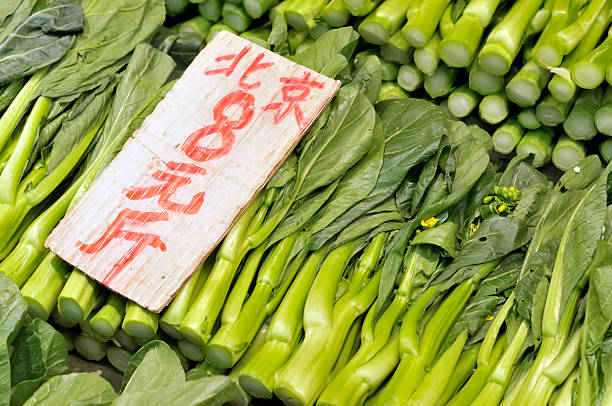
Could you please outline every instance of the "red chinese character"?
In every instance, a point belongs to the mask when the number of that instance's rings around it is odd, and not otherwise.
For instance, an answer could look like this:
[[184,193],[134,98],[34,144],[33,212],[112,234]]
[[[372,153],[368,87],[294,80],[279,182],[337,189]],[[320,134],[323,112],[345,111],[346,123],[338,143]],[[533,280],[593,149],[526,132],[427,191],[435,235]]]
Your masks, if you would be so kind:
[[129,200],[141,200],[159,196],[158,203],[161,208],[174,212],[192,215],[197,213],[200,209],[204,201],[205,191],[195,194],[189,203],[185,204],[173,202],[171,198],[176,192],[180,188],[191,183],[191,177],[178,175],[170,172],[171,171],[185,173],[191,175],[195,174],[204,175],[206,170],[194,164],[188,163],[179,163],[170,161],[166,165],[167,171],[158,170],[151,176],[155,179],[164,182],[160,184],[142,187],[131,187],[123,191]]
[[136,243],[114,264],[110,271],[104,278],[102,282],[106,284],[110,283],[135,257],[143,251],[146,246],[166,251],[166,245],[158,235],[127,230],[125,228],[129,226],[138,226],[151,222],[168,221],[168,212],[144,212],[127,209],[123,209],[98,240],[92,243],[88,244],[78,241],[77,246],[79,250],[86,254],[94,254],[99,252],[103,249],[114,239],[122,239]]
[[223,74],[227,77],[231,75],[235,69],[238,64],[242,59],[250,50],[252,46],[245,46],[239,53],[220,56],[214,59],[216,62],[227,61],[233,60],[231,64],[227,67],[206,70],[204,73],[207,75]]
[[[286,85],[282,87],[282,96],[283,102],[270,103],[263,108],[265,110],[277,110],[274,116],[274,124],[278,124],[282,120],[293,110],[296,121],[300,129],[304,127],[305,121],[304,115],[299,103],[306,100],[312,88],[323,88],[323,82],[318,82],[314,80],[310,80],[310,72],[305,72],[303,77],[299,78],[295,77],[290,78],[284,77],[279,80]],[[286,107],[283,110],[283,103],[287,103]]]
[[260,63],[261,59],[264,57],[264,53],[260,53],[246,70],[240,78],[239,85],[242,89],[247,90],[258,88],[262,83],[259,81],[249,84],[245,82],[246,78],[251,74],[259,70],[266,69],[274,65],[274,63],[270,62]]
[[[195,161],[202,162],[218,158],[227,154],[233,146],[235,139],[234,130],[242,129],[252,120],[254,112],[254,96],[242,90],[238,90],[228,94],[219,101],[213,108],[213,118],[215,122],[192,133],[181,146],[181,150],[189,157]],[[218,148],[208,148],[200,146],[199,143],[203,138],[218,133],[221,137],[221,146]],[[230,120],[224,113],[232,106],[238,106],[241,110],[240,117],[236,120]]]

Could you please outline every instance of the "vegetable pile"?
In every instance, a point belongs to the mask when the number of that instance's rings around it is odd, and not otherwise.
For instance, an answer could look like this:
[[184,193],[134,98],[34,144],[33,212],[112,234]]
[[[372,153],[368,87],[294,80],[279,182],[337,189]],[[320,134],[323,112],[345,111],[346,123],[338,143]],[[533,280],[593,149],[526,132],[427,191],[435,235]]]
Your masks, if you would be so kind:
[[[269,22],[282,15],[291,28],[290,44],[298,53],[331,27],[354,26],[364,41],[358,46],[362,56],[377,55],[382,62],[383,96],[428,98],[447,109],[453,116],[481,126],[492,133],[494,149],[499,153],[535,154],[534,166],[541,166],[550,162],[563,171],[573,166],[589,153],[600,153],[607,163],[612,156],[612,87],[612,59],[610,29],[612,4],[607,0],[532,0],[512,1],[490,0],[333,0],[329,1],[273,0],[222,1],[218,0],[192,0],[198,7],[201,15],[178,27],[185,30],[196,29],[211,36],[220,29],[229,30],[250,39],[265,41],[271,27]],[[190,12],[187,0],[167,0],[167,6],[173,13]]]
[[[72,401],[90,405],[245,405],[274,397],[287,405],[603,405],[612,403],[612,168],[584,147],[555,183],[538,169],[556,149],[579,146],[571,137],[562,137],[552,149],[552,131],[546,126],[524,133],[517,120],[503,123],[492,137],[472,120],[458,121],[434,101],[408,97],[405,89],[413,53],[416,79],[427,59],[435,65],[424,81],[425,92],[439,89],[453,112],[452,95],[467,94],[475,106],[480,98],[474,88],[492,82],[481,79],[450,92],[461,72],[438,61],[463,57],[470,76],[500,78],[501,88],[479,102],[510,99],[515,78],[527,78],[518,89],[549,75],[536,58],[552,58],[561,45],[531,44],[515,23],[522,22],[526,31],[539,20],[540,39],[562,30],[551,28],[565,3],[577,14],[562,24],[590,33],[598,20],[603,26],[592,49],[608,25],[610,1],[504,3],[473,0],[464,9],[459,2],[422,1],[409,10],[410,2],[344,1],[321,2],[244,0],[240,4],[203,1],[197,8],[202,15],[165,29],[162,0],[11,0],[0,7],[0,108],[0,405],[63,405]],[[44,240],[153,109],[205,42],[222,29],[243,31],[241,35],[343,83],[337,95],[224,239],[160,315],[111,293],[43,247]],[[69,349],[89,360],[107,362],[125,375],[119,396],[104,379],[90,374],[71,373],[65,360]],[[574,90],[565,114],[579,107],[593,114],[606,93],[600,79],[592,91]],[[468,12],[477,6],[490,11],[491,35],[474,38],[475,28],[457,28],[477,21]],[[518,156],[508,160],[492,158],[502,142],[501,129],[517,140]],[[522,47],[535,57],[505,79]],[[165,2],[169,14],[190,13],[194,8],[181,0]],[[453,44],[445,57],[443,47],[457,37],[473,46],[467,55]],[[586,42],[575,32],[575,50],[563,48],[560,65]],[[353,27],[329,29],[328,25],[350,25],[350,13],[366,17]],[[431,19],[440,20],[438,44]],[[365,23],[391,21],[381,30]],[[494,33],[505,29],[502,42],[494,42]],[[361,38],[382,46],[373,50]],[[412,53],[407,41],[419,47]]]

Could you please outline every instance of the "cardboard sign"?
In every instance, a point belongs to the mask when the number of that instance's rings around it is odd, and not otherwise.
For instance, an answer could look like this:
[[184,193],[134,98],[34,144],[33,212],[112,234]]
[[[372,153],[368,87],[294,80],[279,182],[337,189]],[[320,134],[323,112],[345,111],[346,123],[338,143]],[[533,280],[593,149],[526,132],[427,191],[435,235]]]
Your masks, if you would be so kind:
[[159,312],[167,305],[183,284],[222,239],[245,207],[249,204],[337,92],[341,84],[232,34],[223,31],[215,37],[198,56],[175,85],[83,197],[60,223],[46,241],[46,246],[62,258],[112,290],[153,311]]

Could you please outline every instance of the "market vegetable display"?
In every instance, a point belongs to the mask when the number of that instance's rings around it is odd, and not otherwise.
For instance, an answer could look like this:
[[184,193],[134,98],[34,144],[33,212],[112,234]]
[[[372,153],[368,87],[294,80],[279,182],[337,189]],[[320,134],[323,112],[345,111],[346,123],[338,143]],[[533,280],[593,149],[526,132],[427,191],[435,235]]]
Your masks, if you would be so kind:
[[[178,0],[141,1],[9,0],[0,11],[0,405],[59,405],[71,401],[91,405],[223,405],[271,404],[273,398],[287,405],[604,405],[612,402],[612,313],[610,288],[612,277],[612,172],[611,106],[609,34],[612,0],[556,0],[386,1],[206,0],[193,4]],[[205,43],[221,30],[227,30],[343,82],[339,93],[219,245],[159,315],[108,291],[43,247],[44,239],[118,152]],[[101,376],[71,372],[66,360],[69,349],[87,360],[108,363],[123,374],[122,387],[113,389]],[[511,160],[493,153],[517,153]],[[551,164],[562,171],[551,179]]]

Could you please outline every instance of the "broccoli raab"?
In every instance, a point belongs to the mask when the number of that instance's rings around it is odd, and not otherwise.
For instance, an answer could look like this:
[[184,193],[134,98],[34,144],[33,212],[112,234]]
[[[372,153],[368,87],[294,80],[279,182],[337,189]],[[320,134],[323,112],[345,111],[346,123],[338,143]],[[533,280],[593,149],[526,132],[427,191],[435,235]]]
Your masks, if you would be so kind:
[[[612,158],[612,99],[608,28],[612,6],[611,0],[471,1],[330,0],[165,1],[172,28],[163,28],[164,6],[162,0],[75,1],[7,0],[0,10],[0,315],[0,404],[59,405],[69,400],[94,405],[248,405],[274,398],[288,405],[605,405],[612,402],[612,312],[609,289],[612,279],[612,204],[610,166],[601,162]],[[338,94],[222,241],[161,313],[154,313],[105,289],[44,247],[44,240],[163,97],[201,47],[221,30],[227,30],[343,82]],[[123,374],[123,384],[114,390],[102,377],[71,372],[65,359],[69,350],[88,360],[108,363]],[[538,168],[551,162],[564,172],[554,183]],[[510,160],[496,158],[494,152],[518,155]],[[24,53],[35,46],[45,50],[44,55]]]

